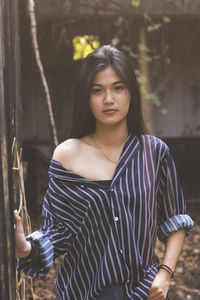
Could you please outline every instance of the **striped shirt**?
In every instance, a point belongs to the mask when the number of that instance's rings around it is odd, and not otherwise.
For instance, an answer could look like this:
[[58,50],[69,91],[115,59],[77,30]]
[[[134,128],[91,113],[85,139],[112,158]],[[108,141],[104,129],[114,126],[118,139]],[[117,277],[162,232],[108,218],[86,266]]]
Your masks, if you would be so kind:
[[27,239],[31,240],[38,244],[40,254],[37,257],[19,260],[19,268],[24,272],[36,278],[44,278],[49,269],[53,264],[54,259],[61,254],[65,254],[58,273],[56,283],[56,292],[58,299],[83,300],[95,299],[107,285],[124,283],[128,299],[147,299],[148,294],[159,267],[159,260],[155,253],[155,244],[157,236],[164,243],[171,232],[184,228],[188,234],[193,226],[193,220],[187,215],[183,195],[176,171],[173,159],[167,146],[161,139],[148,135],[142,135],[142,146],[137,136],[129,135],[123,149],[110,186],[108,187],[100,183],[90,180],[64,168],[59,161],[51,160],[49,171],[49,186],[44,199],[43,210],[43,225],[40,230],[31,234]]

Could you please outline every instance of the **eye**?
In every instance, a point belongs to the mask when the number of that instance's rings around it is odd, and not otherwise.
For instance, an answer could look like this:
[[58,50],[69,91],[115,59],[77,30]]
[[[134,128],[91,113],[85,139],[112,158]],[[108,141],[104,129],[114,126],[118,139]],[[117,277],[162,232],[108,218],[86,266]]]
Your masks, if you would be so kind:
[[124,88],[124,86],[122,85],[118,85],[116,86],[115,86],[114,90],[118,92],[119,91],[123,90]]
[[93,89],[92,90],[92,94],[99,95],[101,94],[102,90],[99,88],[95,88]]

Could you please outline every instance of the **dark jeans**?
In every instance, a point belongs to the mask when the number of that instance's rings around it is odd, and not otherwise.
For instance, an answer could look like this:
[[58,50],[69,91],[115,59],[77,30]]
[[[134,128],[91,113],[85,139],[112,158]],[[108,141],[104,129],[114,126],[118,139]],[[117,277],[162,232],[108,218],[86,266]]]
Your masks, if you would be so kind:
[[128,300],[127,296],[125,294],[124,290],[124,286],[122,285],[113,285],[106,287],[103,291],[101,295],[96,298],[96,300]]
[[[126,295],[124,290],[124,286],[122,284],[120,285],[112,285],[105,288],[100,296],[97,297],[96,300],[128,300],[128,299]],[[167,296],[166,300],[169,300],[169,296]]]

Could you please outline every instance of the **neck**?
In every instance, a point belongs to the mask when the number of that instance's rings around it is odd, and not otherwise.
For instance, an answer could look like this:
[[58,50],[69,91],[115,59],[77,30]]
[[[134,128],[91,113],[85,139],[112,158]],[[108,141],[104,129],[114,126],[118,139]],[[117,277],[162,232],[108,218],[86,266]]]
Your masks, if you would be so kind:
[[128,129],[126,124],[122,124],[118,126],[108,126],[98,125],[97,124],[95,133],[93,135],[100,145],[101,144],[109,146],[118,146],[124,144],[125,141],[128,135]]

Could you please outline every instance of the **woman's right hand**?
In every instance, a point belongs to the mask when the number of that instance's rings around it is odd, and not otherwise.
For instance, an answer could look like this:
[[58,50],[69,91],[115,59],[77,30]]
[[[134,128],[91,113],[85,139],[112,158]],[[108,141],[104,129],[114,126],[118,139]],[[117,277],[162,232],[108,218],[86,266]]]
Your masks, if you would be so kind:
[[24,258],[28,256],[30,254],[31,250],[31,243],[26,240],[22,223],[21,218],[18,213],[16,209],[14,212],[15,222],[15,239],[16,253],[16,257],[19,258]]

